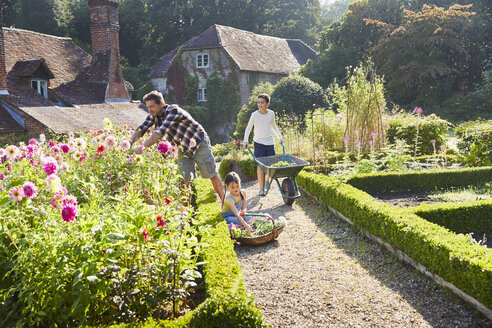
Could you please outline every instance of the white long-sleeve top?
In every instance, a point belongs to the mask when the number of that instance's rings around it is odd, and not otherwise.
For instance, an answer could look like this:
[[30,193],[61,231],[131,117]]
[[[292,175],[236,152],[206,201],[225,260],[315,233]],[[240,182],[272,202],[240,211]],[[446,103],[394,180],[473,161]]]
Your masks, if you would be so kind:
[[275,143],[273,132],[274,134],[274,131],[280,141],[282,139],[281,135],[276,125],[275,120],[275,114],[272,110],[268,109],[265,114],[261,114],[258,110],[252,113],[245,131],[244,138],[244,142],[248,142],[250,133],[253,126],[254,128],[254,134],[253,141],[265,145],[274,145]]

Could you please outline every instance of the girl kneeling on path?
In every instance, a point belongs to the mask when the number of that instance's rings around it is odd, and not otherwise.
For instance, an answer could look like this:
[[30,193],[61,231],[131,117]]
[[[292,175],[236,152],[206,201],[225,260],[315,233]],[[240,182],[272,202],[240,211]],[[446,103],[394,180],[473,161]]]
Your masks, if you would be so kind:
[[228,224],[232,223],[234,224],[243,226],[248,232],[251,237],[252,232],[252,228],[244,218],[246,211],[246,206],[247,202],[246,197],[246,193],[241,190],[241,182],[240,178],[237,173],[231,172],[226,175],[225,180],[225,185],[226,189],[229,193],[225,198],[223,205],[222,211],[222,215]]

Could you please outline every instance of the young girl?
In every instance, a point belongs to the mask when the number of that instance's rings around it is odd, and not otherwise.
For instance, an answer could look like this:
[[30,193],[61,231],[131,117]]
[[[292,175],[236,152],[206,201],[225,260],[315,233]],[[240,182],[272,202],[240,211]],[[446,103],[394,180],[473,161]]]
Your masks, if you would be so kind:
[[243,226],[248,232],[251,237],[252,232],[252,228],[246,221],[243,217],[246,212],[246,193],[243,191],[241,191],[241,182],[240,178],[237,173],[231,172],[226,175],[225,180],[225,185],[226,189],[229,193],[224,200],[222,211],[222,215],[228,224],[232,223],[234,224]]
[[[275,113],[271,110],[268,109],[270,102],[270,96],[267,94],[260,94],[258,97],[257,107],[258,105],[258,111],[253,112],[246,128],[243,141],[244,141],[245,147],[248,145],[249,135],[252,127],[254,127],[254,153],[255,157],[274,156],[275,154],[274,144],[275,146],[274,131],[277,136],[281,144],[283,144],[283,140],[279,131],[275,123]],[[257,168],[257,172],[259,187],[259,196],[265,196],[265,190],[263,184],[263,172],[259,166]],[[265,179],[267,186],[269,181],[268,175]]]

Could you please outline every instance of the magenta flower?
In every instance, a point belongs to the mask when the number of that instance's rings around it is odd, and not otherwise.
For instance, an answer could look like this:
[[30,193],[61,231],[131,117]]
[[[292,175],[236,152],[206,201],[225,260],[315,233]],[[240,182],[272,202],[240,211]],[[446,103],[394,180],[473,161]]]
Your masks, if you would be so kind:
[[70,222],[74,221],[78,213],[77,212],[77,208],[74,206],[68,205],[63,208],[61,212],[62,218],[65,222]]
[[370,133],[370,137],[373,138],[377,137],[377,132],[375,131],[371,131]]
[[58,209],[62,209],[61,204],[64,198],[64,196],[63,195],[59,193],[55,193],[51,200],[51,204],[53,208]]
[[359,147],[363,144],[362,143],[361,141],[357,141],[356,144],[357,147]]
[[168,153],[171,147],[171,146],[168,142],[160,141],[157,148],[160,153],[164,154]]
[[413,114],[417,115],[418,116],[422,115],[423,113],[423,111],[421,107],[415,107],[415,110],[414,108]]
[[5,174],[0,174],[0,181],[4,180],[5,178]]
[[24,192],[22,188],[20,187],[15,187],[11,189],[10,188],[9,193],[10,199],[14,202],[18,202],[22,200],[24,196]]
[[67,144],[62,144],[60,147],[63,153],[69,153],[70,151],[70,146]]
[[350,138],[348,137],[350,136],[344,136],[343,139],[344,142],[348,142]]
[[432,145],[435,145],[436,144],[436,140],[433,139],[430,141]]
[[33,138],[31,138],[28,143],[29,145],[34,146],[32,145],[37,145],[37,141]]
[[53,141],[49,141],[48,145],[50,146],[48,147],[53,147],[57,144]]
[[43,169],[47,175],[51,175],[56,174],[58,170],[58,166],[56,162],[57,161],[51,161],[49,162],[48,162],[43,165]]
[[397,151],[401,153],[403,150],[403,148],[402,147],[398,147],[397,150]]
[[441,145],[440,148],[443,149],[443,150],[447,148],[447,146],[445,145]]
[[33,182],[29,181],[24,183],[23,188],[24,195],[28,198],[32,198],[31,199],[36,197],[38,193],[38,190],[36,186]]

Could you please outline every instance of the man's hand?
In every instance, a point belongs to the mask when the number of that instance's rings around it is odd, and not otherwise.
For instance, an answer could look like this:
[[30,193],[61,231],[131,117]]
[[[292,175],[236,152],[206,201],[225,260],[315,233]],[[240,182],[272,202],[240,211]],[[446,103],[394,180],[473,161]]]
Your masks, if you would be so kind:
[[143,146],[140,147],[136,149],[135,150],[135,154],[142,154],[143,152]]

